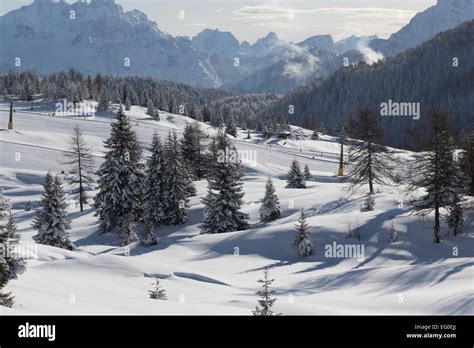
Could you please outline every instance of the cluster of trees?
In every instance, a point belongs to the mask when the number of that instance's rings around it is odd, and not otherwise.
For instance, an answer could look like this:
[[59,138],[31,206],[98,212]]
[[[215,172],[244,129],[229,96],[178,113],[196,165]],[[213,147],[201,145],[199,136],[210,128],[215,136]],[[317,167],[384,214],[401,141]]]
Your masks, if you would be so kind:
[[[410,181],[409,193],[424,187],[426,194],[412,202],[419,212],[424,215],[434,212],[434,242],[440,243],[441,216],[445,218],[452,235],[457,235],[461,230],[464,222],[463,211],[463,195],[472,195],[473,165],[473,151],[472,141],[474,137],[471,133],[466,139],[464,150],[458,151],[454,140],[453,129],[448,114],[438,109],[433,108],[428,111],[428,121],[424,138],[418,139],[428,151],[418,153],[407,179]],[[352,182],[349,189],[357,189],[364,185],[368,185],[369,193],[362,211],[368,211],[373,210],[375,203],[374,196],[375,192],[374,184],[386,184],[399,181],[393,169],[392,163],[401,164],[391,154],[386,147],[382,145],[384,133],[372,108],[364,106],[359,111],[356,117],[349,120],[348,125],[349,136],[358,139],[351,142],[349,154],[352,164],[351,170],[348,176]]]
[[220,90],[199,88],[173,82],[141,77],[125,77],[109,76],[98,74],[94,77],[85,76],[72,68],[66,72],[47,75],[41,78],[32,72],[11,72],[0,77],[0,92],[4,95],[14,95],[23,100],[31,101],[38,95],[49,100],[66,99],[73,102],[79,102],[85,100],[98,100],[98,111],[103,112],[108,111],[111,103],[120,103],[124,105],[126,110],[130,110],[131,105],[137,105],[147,108],[147,114],[159,120],[158,110],[185,115],[197,120],[211,123],[211,125],[218,126],[232,122],[243,128],[250,127],[256,128],[257,122],[256,115],[264,108],[277,101],[279,97],[272,94],[236,95]]
[[385,144],[399,148],[420,149],[420,143],[416,141],[425,132],[425,126],[421,124],[431,106],[449,111],[454,129],[462,133],[470,131],[474,128],[472,105],[474,98],[474,86],[472,72],[474,68],[472,38],[474,31],[474,21],[469,21],[452,30],[441,33],[431,40],[415,48],[372,65],[368,65],[363,62],[341,68],[325,80],[318,79],[289,93],[274,104],[261,111],[261,115],[279,115],[287,117],[290,105],[294,108],[294,115],[291,119],[292,124],[303,125],[310,129],[325,124],[330,134],[335,135],[341,124],[345,124],[348,118],[357,112],[358,107],[362,104],[374,105],[378,106],[390,99],[396,102],[418,102],[421,106],[421,120],[414,120],[410,117],[381,117],[381,127],[385,130]]
[[6,224],[0,226],[0,306],[12,307],[14,303],[14,298],[12,294],[3,291],[4,288],[10,280],[17,278],[18,274],[23,271],[26,263],[19,251],[19,244],[21,237],[17,230],[16,222],[11,212],[11,205],[8,199],[4,195],[2,187],[0,193],[0,219],[5,220],[6,217]]

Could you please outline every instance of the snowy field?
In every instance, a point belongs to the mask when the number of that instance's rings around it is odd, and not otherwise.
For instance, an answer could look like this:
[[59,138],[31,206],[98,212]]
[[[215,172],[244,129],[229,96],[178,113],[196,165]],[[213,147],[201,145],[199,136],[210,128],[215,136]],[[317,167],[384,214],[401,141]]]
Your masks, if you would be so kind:
[[[16,109],[13,131],[6,130],[9,105],[0,103],[0,184],[11,201],[23,245],[35,252],[28,261],[26,271],[5,287],[15,295],[15,305],[12,309],[0,307],[1,314],[227,314],[250,315],[257,303],[258,279],[262,278],[264,269],[268,267],[277,298],[274,311],[287,315],[386,314],[474,314],[474,211],[468,210],[463,234],[457,237],[444,236],[448,228],[443,224],[442,244],[433,243],[432,218],[414,215],[410,206],[399,203],[406,199],[403,186],[377,186],[375,211],[360,213],[367,188],[363,187],[356,193],[347,192],[348,183],[337,177],[339,147],[333,138],[326,136],[317,141],[309,140],[311,132],[296,128],[292,131],[307,134],[304,140],[262,140],[259,134],[251,132],[251,140],[246,139],[247,132],[242,131],[234,142],[239,150],[245,151],[253,161],[245,165],[246,174],[244,178],[245,202],[243,210],[251,216],[250,230],[214,235],[199,235],[199,227],[203,214],[202,198],[206,191],[206,181],[195,182],[199,195],[190,199],[190,219],[185,225],[161,228],[157,232],[159,244],[148,249],[135,244],[119,248],[115,235],[97,235],[98,222],[91,207],[81,213],[71,205],[69,212],[72,219],[71,239],[78,247],[75,252],[33,243],[32,237],[35,233],[31,227],[34,211],[24,212],[24,205],[30,200],[37,209],[42,191],[42,182],[47,171],[58,173],[65,171],[65,189],[69,192],[67,170],[61,163],[73,125],[80,125],[95,157],[96,167],[102,162],[103,141],[109,134],[113,113],[88,117],[48,115],[46,106],[41,112],[29,110],[29,104]],[[192,120],[182,116],[162,113],[160,122],[150,120],[142,108],[134,107],[128,114],[144,148],[148,148],[154,131],[165,137],[170,128],[182,132],[186,123]],[[282,218],[270,223],[259,223],[259,202],[264,194],[265,179],[269,174],[273,177],[283,212]],[[291,245],[300,208],[305,208],[316,253],[308,258],[301,258]],[[309,166],[315,179],[305,190],[285,189],[286,174],[293,158]],[[325,256],[326,245],[359,245],[364,257],[329,258]],[[168,296],[168,302],[149,299],[147,291],[151,289],[154,277],[158,277]],[[389,244],[388,233],[392,218],[400,240]],[[360,227],[361,241],[346,238],[350,227]],[[217,131],[203,123],[202,129],[211,136]],[[396,151],[401,158],[411,158],[408,152]]]

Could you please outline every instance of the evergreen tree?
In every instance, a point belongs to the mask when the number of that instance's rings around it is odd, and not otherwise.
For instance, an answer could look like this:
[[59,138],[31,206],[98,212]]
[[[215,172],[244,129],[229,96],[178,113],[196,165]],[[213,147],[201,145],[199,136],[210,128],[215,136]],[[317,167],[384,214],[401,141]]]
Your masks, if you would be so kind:
[[208,176],[208,194],[202,201],[204,204],[204,218],[201,227],[201,233],[220,233],[244,230],[248,227],[248,215],[240,211],[243,201],[244,193],[242,192],[243,186],[241,180],[243,172],[237,151],[223,132],[220,129],[217,136],[212,142],[210,148],[210,168]]
[[202,111],[202,122],[210,122],[211,120],[211,114],[209,108],[206,106],[208,105],[204,105]]
[[396,231],[393,220],[391,222],[389,233],[389,239],[391,243],[398,241],[398,233]]
[[0,218],[3,218],[9,215],[12,207],[9,199],[6,197],[5,196],[3,187],[0,187]]
[[358,139],[358,142],[354,142],[350,149],[349,154],[354,163],[351,171],[348,175],[352,180],[351,189],[357,189],[364,184],[368,184],[370,194],[374,194],[374,184],[386,184],[385,178],[395,179],[391,169],[388,164],[390,157],[388,156],[386,147],[380,144],[383,140],[383,130],[378,126],[377,117],[375,111],[368,107],[362,107],[359,111],[356,119],[351,119],[349,123],[349,134],[354,138]]
[[165,214],[165,224],[170,225],[184,224],[188,217],[188,201],[193,190],[193,184],[187,171],[184,165],[176,132],[170,132],[164,149],[163,176],[163,191],[162,195],[163,207]]
[[364,212],[373,211],[375,206],[375,199],[373,194],[368,194],[364,202],[364,204],[361,208],[361,212]]
[[313,177],[311,173],[308,165],[306,164],[305,163],[304,172],[304,180],[307,181],[312,181],[313,179]]
[[233,115],[229,115],[227,118],[226,127],[226,133],[235,137],[237,136],[237,128],[235,122],[234,116]]
[[130,111],[131,109],[131,102],[129,98],[127,97],[125,101],[125,109],[126,111]]
[[286,188],[295,188],[299,189],[302,188],[306,188],[306,184],[304,179],[304,175],[301,170],[299,163],[296,159],[294,159],[291,164],[290,170],[287,177],[287,183]]
[[147,246],[156,244],[156,238],[153,233],[153,229],[158,228],[165,220],[165,216],[163,204],[163,152],[160,138],[156,132],[155,132],[153,136],[151,148],[151,157],[148,159],[146,173],[146,178],[144,186],[143,215],[143,219],[145,223],[145,235],[142,244]]
[[155,113],[155,108],[152,100],[150,99],[148,99],[147,105],[147,109],[146,114],[152,117],[154,117]]
[[[123,111],[121,106],[116,117],[117,121],[112,124],[110,137],[103,143],[106,150],[105,159],[97,173],[98,177],[98,193],[95,198],[96,215],[100,221],[99,232],[104,233],[111,232],[115,230],[119,233],[121,244],[134,238],[134,232],[130,229],[141,216],[141,206],[143,175],[143,167],[140,162],[142,152],[136,135]],[[132,233],[127,238],[126,233]]]
[[155,121],[160,121],[160,117],[159,110],[156,108],[155,107],[153,114],[153,116],[152,116]]
[[459,202],[459,198],[458,194],[461,183],[459,166],[454,159],[455,144],[451,135],[450,127],[447,114],[436,109],[430,109],[428,113],[427,131],[428,131],[426,142],[429,151],[419,154],[413,169],[413,178],[409,189],[413,191],[423,186],[426,190],[427,194],[419,200],[414,202],[417,209],[425,215],[434,211],[434,241],[440,244],[440,230],[441,208],[449,206],[455,202]]
[[467,192],[470,196],[474,196],[474,132],[467,135],[465,140],[464,140],[462,145],[463,151],[461,158],[461,167],[465,176],[467,184]]
[[313,245],[310,239],[309,230],[309,226],[306,220],[306,217],[302,208],[300,217],[296,226],[296,230],[294,239],[292,244],[295,249],[297,249],[300,255],[301,256],[305,257],[313,254]]
[[453,236],[457,236],[461,231],[464,224],[464,216],[463,209],[460,202],[460,198],[458,193],[455,193],[453,199],[453,200],[448,207],[448,214],[447,219],[448,225],[451,231]]
[[6,272],[2,275],[8,279],[17,279],[17,274],[23,270],[25,265],[25,260],[21,258],[18,254],[18,244],[20,240],[21,236],[17,231],[17,227],[12,215],[10,215],[7,224],[0,229],[0,240],[1,256],[2,254],[6,265],[5,270]]
[[182,155],[186,168],[192,179],[197,180],[201,179],[203,175],[202,164],[202,147],[201,142],[204,136],[204,135],[198,123],[189,124],[188,122],[184,130],[183,137],[181,140],[181,149]]
[[153,285],[156,287],[152,290],[148,290],[150,298],[160,300],[167,300],[167,298],[166,291],[163,289],[161,287],[158,279],[155,279],[155,283]]
[[316,129],[312,131],[314,132],[313,133],[311,137],[312,140],[317,140],[319,139],[319,135]]
[[8,272],[8,267],[3,257],[0,254],[0,306],[8,307],[12,307],[14,303],[14,299],[11,293],[6,293],[2,291],[6,285],[8,281],[8,278],[2,275]]
[[278,219],[281,215],[281,211],[280,206],[279,199],[275,192],[275,188],[272,180],[270,176],[268,176],[265,188],[265,195],[262,200],[262,204],[259,210],[261,222],[267,222],[272,221]]
[[97,109],[98,112],[108,112],[110,109],[110,98],[107,92],[105,91],[103,91],[100,95],[98,104]]
[[25,204],[25,211],[31,211],[32,207],[32,204],[30,200]]
[[73,198],[78,200],[80,205],[80,212],[84,210],[83,204],[87,204],[87,196],[85,190],[85,186],[93,183],[93,159],[90,148],[86,144],[83,137],[82,132],[79,126],[75,124],[70,140],[69,149],[64,154],[67,159],[64,164],[72,166],[70,172],[73,176],[71,183],[77,187],[79,193]]
[[271,308],[272,308],[277,298],[272,298],[273,292],[270,287],[274,279],[269,279],[269,273],[267,268],[265,268],[264,273],[264,278],[258,280],[258,284],[259,283],[263,284],[261,289],[256,292],[256,295],[260,297],[258,304],[253,312],[252,312],[254,316],[269,316],[278,315],[273,312]]
[[32,238],[38,243],[70,250],[75,250],[74,244],[70,241],[68,231],[71,227],[66,211],[67,205],[64,192],[62,186],[61,180],[58,176],[54,176],[48,172],[44,185],[45,192],[41,198],[42,209],[37,212],[37,216],[33,222],[33,228],[39,233]]

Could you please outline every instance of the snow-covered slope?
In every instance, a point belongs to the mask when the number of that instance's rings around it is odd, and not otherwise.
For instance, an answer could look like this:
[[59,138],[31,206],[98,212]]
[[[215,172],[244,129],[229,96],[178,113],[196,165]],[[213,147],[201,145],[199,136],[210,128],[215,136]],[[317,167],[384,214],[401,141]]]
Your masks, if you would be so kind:
[[[399,204],[404,196],[403,186],[377,186],[376,205],[374,212],[360,213],[360,207],[366,194],[364,189],[354,194],[347,193],[347,182],[336,177],[339,148],[334,138],[322,135],[318,141],[310,140],[311,132],[297,127],[292,128],[293,140],[263,140],[260,134],[250,131],[251,139],[245,139],[248,133],[241,130],[234,141],[238,149],[250,159],[245,165],[244,189],[245,193],[243,210],[250,214],[250,230],[218,235],[199,235],[199,226],[203,212],[202,198],[206,191],[206,181],[196,182],[198,196],[190,199],[190,220],[183,226],[166,227],[158,230],[159,244],[151,249],[132,244],[125,248],[117,246],[116,236],[96,234],[98,222],[89,206],[81,215],[72,205],[69,209],[69,217],[73,219],[71,237],[79,249],[73,252],[37,244],[32,241],[33,231],[31,227],[34,211],[24,212],[25,205],[30,199],[36,209],[42,192],[42,182],[46,171],[65,172],[66,193],[69,193],[67,169],[61,162],[68,135],[74,124],[79,124],[94,154],[96,166],[101,162],[102,142],[109,134],[113,113],[99,114],[94,117],[56,116],[28,112],[29,104],[17,105],[14,120],[15,131],[5,130],[8,105],[0,103],[0,184],[13,204],[13,213],[19,225],[23,246],[31,251],[26,271],[8,284],[7,289],[15,295],[16,304],[13,309],[0,308],[2,314],[86,314],[235,314],[250,315],[256,304],[255,292],[265,267],[269,268],[277,298],[275,311],[288,314],[473,314],[472,270],[474,251],[474,213],[467,211],[466,233],[456,238],[444,236],[441,244],[433,244],[430,217],[413,216],[410,206]],[[181,132],[189,118],[162,112],[160,122],[150,120],[142,108],[133,107],[128,114],[143,146],[148,148],[154,130],[164,137],[171,128]],[[263,197],[266,174],[273,177],[283,212],[282,218],[272,223],[260,223],[258,216],[259,200]],[[301,208],[306,209],[316,253],[303,260],[291,246],[295,224]],[[294,158],[309,166],[315,179],[303,190],[285,189],[285,177],[290,163]],[[325,255],[325,247],[332,244],[364,246],[363,258],[330,258]],[[151,289],[154,277],[158,277],[168,295],[169,301],[157,301],[148,298],[147,290]],[[399,235],[399,242],[389,243],[388,232],[392,218]],[[348,227],[360,227],[361,241],[346,238]],[[394,153],[406,161],[412,157],[410,153],[393,149]],[[217,130],[201,123],[203,130],[211,136]]]
[[474,0],[438,0],[436,5],[414,16],[409,23],[388,39],[375,39],[369,45],[374,49],[381,52],[386,56],[392,56],[404,51],[409,48],[413,48],[430,39],[440,32],[448,30],[474,18]]

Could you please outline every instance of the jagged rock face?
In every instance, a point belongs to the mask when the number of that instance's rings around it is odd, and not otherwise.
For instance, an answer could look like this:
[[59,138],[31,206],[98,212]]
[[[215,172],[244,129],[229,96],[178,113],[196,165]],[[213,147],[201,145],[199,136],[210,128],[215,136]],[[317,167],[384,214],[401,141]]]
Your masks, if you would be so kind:
[[[207,55],[193,48],[190,39],[180,37],[176,38],[159,30],[157,24],[149,20],[146,15],[137,10],[126,12],[112,0],[92,0],[90,4],[79,2],[72,4],[47,0],[36,0],[33,4],[10,12],[0,18],[1,45],[0,50],[0,72],[4,73],[14,69],[31,70],[41,74],[56,72],[73,66],[85,74],[94,74],[99,72],[107,74],[148,76],[206,87],[215,87],[219,85],[219,79],[212,66]],[[21,66],[16,66],[17,58],[21,59]]]
[[414,16],[410,22],[399,31],[386,40],[380,39],[373,40],[369,45],[374,49],[381,52],[386,56],[391,56],[402,52],[407,49],[412,48],[432,38],[439,33],[451,29],[464,22],[469,20],[474,19],[474,0],[438,0],[437,4]]

